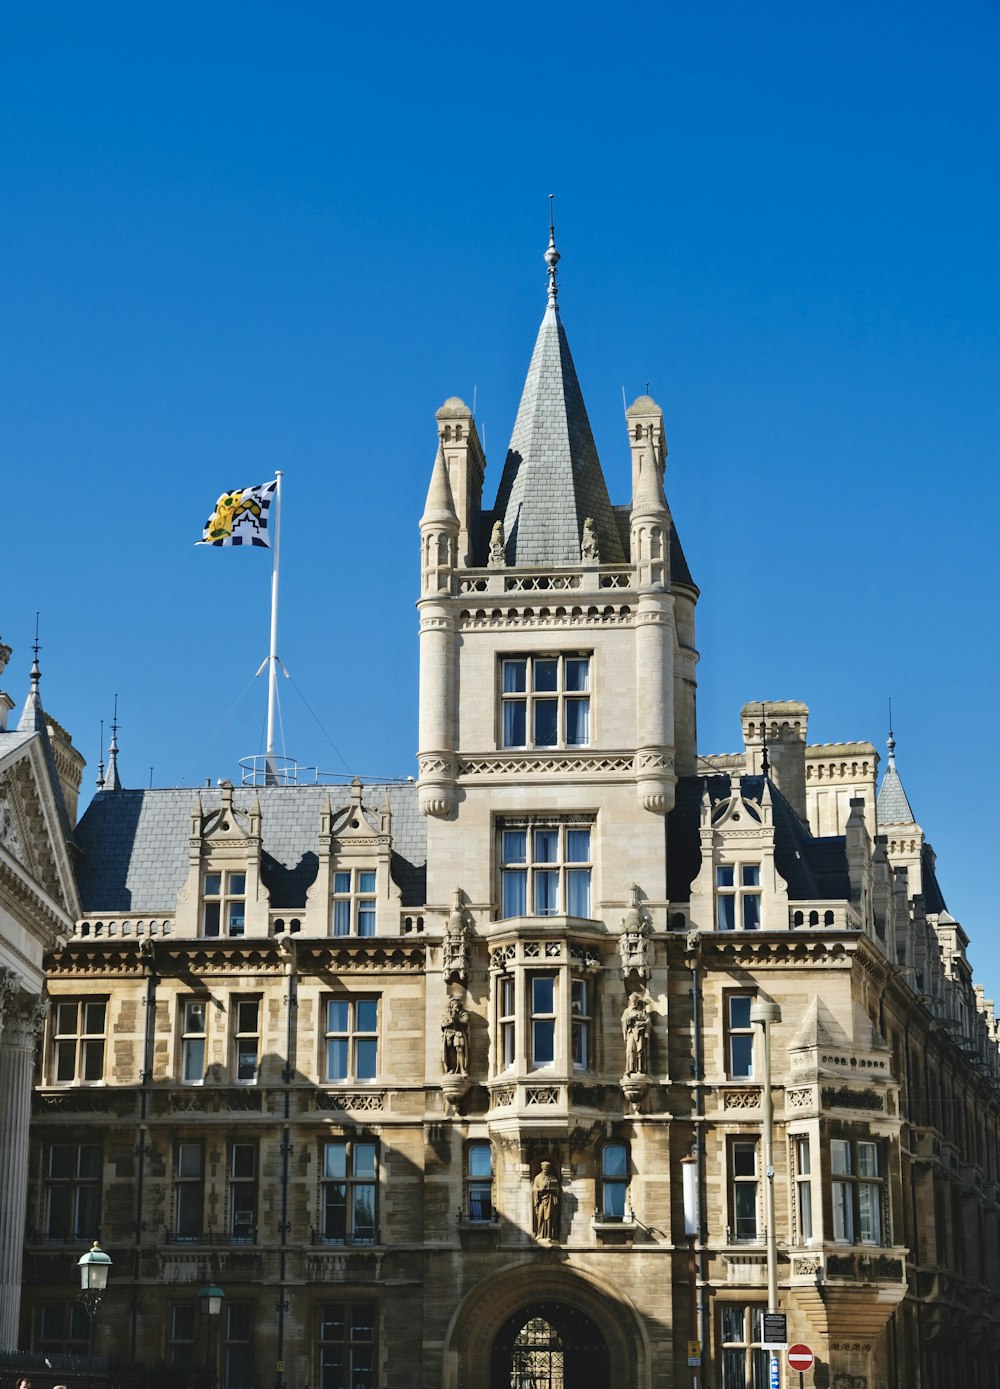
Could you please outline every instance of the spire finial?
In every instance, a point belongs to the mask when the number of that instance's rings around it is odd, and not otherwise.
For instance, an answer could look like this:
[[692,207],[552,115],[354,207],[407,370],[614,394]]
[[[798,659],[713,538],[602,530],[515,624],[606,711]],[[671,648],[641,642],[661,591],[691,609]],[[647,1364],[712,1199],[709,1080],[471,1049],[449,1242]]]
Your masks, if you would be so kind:
[[98,790],[103,790],[105,782],[104,774],[103,747],[104,723],[103,718],[100,722],[99,753],[98,774],[96,779],[96,783]]
[[555,308],[557,304],[558,286],[556,276],[556,267],[561,257],[555,245],[554,222],[554,194],[549,194],[550,208],[550,234],[548,247],[544,256],[547,266],[547,273],[549,278],[548,291],[548,305]]
[[118,746],[117,737],[119,726],[117,718],[117,705],[118,697],[117,692],[114,697],[114,710],[111,728],[111,738],[108,751],[108,757],[107,772],[104,784],[104,789],[114,791],[123,790],[117,767]]
[[33,691],[37,692],[38,685],[41,673],[39,665],[38,656],[40,650],[39,631],[39,611],[36,612],[35,635],[33,645],[33,661],[30,676]]
[[888,755],[888,762],[889,766],[894,766],[895,760],[894,756],[896,743],[893,732],[892,723],[892,702],[890,696],[889,703],[889,727],[887,743]]

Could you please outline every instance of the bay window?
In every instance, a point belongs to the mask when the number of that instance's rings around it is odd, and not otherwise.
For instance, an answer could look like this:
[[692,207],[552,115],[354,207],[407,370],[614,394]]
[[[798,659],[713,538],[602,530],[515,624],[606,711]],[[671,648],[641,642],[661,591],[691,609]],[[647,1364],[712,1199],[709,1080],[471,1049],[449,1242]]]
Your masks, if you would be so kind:
[[833,1230],[833,1238],[838,1243],[881,1245],[884,1241],[883,1202],[884,1183],[880,1147],[877,1142],[830,1139],[830,1154]]

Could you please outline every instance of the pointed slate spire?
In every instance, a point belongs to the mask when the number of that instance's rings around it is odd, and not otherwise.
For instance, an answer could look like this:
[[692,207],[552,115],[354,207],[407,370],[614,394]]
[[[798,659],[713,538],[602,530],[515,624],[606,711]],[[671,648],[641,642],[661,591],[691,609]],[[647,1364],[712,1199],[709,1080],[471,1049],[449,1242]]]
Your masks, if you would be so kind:
[[549,284],[547,305],[532,356],[498,492],[494,515],[503,522],[508,566],[548,566],[580,563],[584,521],[592,518],[598,551],[602,563],[622,563],[625,559],[621,538],[612,509],[584,401],[558,308],[556,270],[560,255],[555,245],[553,225],[545,255]]
[[22,710],[18,725],[18,732],[44,731],[46,726],[40,694],[40,681],[41,675],[38,657],[40,646],[38,635],[38,619],[36,613],[36,630],[33,648],[33,661],[30,674],[30,690]]
[[106,791],[119,791],[123,789],[117,767],[118,748],[117,735],[119,726],[117,720],[117,697],[116,693],[113,719],[111,727],[111,738],[108,753],[108,762],[102,789]]
[[880,824],[915,824],[916,820],[909,803],[897,770],[894,756],[896,744],[891,727],[887,741],[888,755],[887,769],[877,799],[877,816]]

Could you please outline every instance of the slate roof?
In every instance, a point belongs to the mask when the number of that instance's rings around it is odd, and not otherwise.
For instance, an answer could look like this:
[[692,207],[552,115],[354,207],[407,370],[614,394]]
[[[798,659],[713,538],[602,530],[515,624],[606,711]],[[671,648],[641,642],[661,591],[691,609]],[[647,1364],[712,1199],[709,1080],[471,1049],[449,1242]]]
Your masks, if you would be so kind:
[[877,799],[877,817],[880,824],[899,824],[916,823],[915,819],[896,767],[894,758],[890,755],[886,772]]
[[[770,786],[775,834],[775,861],[778,871],[788,884],[789,900],[794,901],[847,899],[851,895],[844,836],[814,837],[772,781]],[[675,805],[668,818],[668,897],[671,902],[689,901],[692,882],[699,871],[701,860],[699,833],[701,801],[707,787],[713,805],[730,797],[731,777],[723,775],[709,777],[686,777],[678,779]],[[760,776],[741,776],[740,789],[745,798],[759,801],[763,793],[764,778]]]
[[626,557],[613,513],[579,382],[557,306],[550,304],[542,321],[531,360],[498,491],[495,514],[504,520],[507,564],[511,566],[578,564],[584,519],[593,518],[601,563],[623,563]]
[[[187,788],[102,792],[93,799],[77,827],[76,838],[82,852],[77,874],[83,912],[174,912],[177,893],[187,879],[187,855],[192,805],[197,794],[206,810],[221,803],[218,791]],[[288,910],[304,907],[306,892],[317,873],[320,814],[328,794],[335,808],[350,803],[350,787],[292,786],[236,790],[233,801],[237,809],[247,809],[254,793],[259,797],[262,814],[262,876],[271,893],[271,908]],[[402,905],[422,905],[425,895],[426,863],[426,825],[418,810],[416,785],[365,784],[364,806],[377,812],[387,792],[392,812],[392,875],[402,891]]]

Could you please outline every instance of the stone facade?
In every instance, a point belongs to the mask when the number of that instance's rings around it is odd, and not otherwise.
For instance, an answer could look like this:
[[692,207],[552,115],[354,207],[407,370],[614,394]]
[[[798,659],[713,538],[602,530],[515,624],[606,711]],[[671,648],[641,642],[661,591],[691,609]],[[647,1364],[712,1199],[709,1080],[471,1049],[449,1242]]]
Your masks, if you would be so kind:
[[[421,527],[419,783],[101,793],[79,825],[81,913],[71,939],[49,953],[46,1046],[35,1099],[22,1338],[39,1350],[73,1345],[74,1254],[98,1233],[115,1265],[95,1344],[177,1367],[210,1363],[226,1388],[411,1389],[762,1387],[761,1313],[767,1303],[766,1183],[773,1182],[778,1295],[791,1338],[812,1345],[827,1389],[995,1385],[1000,1335],[1000,1067],[994,1007],[971,982],[962,928],[947,913],[924,834],[914,820],[882,824],[872,744],[808,745],[808,708],[796,702],[745,705],[740,752],[698,758],[694,586],[664,494],[666,444],[660,407],[644,396],[627,413],[632,503],[611,508],[558,311],[550,246],[551,291],[494,510],[482,506],[485,460],[470,410],[453,397],[437,413],[438,450]],[[781,1008],[773,1027],[774,1169],[763,1170],[763,1038],[750,1013],[763,1000]],[[199,1318],[195,1294],[208,1281],[226,1293],[217,1325]],[[681,1172],[693,1157],[696,1199],[689,1246]],[[894,760],[884,805],[900,815]]]

